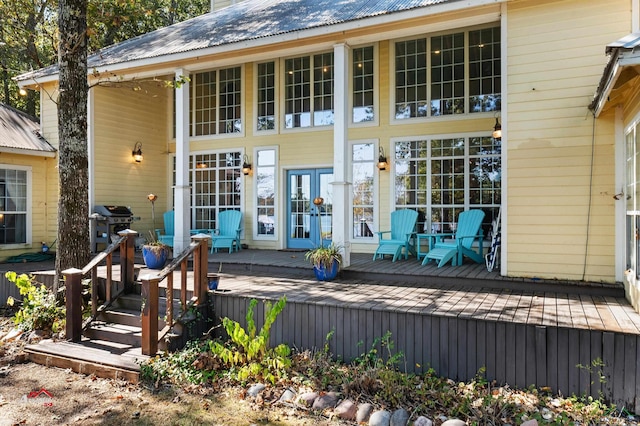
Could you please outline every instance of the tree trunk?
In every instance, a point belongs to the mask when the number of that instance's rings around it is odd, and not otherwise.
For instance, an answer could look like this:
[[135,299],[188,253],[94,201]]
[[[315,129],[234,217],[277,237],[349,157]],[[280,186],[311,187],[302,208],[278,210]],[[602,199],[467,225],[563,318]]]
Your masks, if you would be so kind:
[[59,140],[59,191],[56,272],[56,278],[61,277],[61,271],[72,267],[81,268],[88,263],[90,250],[89,231],[87,117],[87,99],[88,95],[87,74],[87,53],[86,22],[87,0],[60,0],[58,21],[59,29],[59,85],[58,112]]

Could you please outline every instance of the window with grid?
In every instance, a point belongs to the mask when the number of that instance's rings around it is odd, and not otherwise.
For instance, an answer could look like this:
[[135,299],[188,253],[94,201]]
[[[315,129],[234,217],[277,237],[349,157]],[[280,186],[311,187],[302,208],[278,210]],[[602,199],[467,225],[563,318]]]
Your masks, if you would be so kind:
[[395,58],[396,62],[395,73],[395,115],[396,119],[403,119],[415,117],[422,117],[427,115],[427,74],[426,39],[421,39],[398,42],[395,45]]
[[275,62],[262,63],[257,65],[257,130],[259,131],[275,129]]
[[421,117],[497,111],[501,109],[501,74],[500,64],[501,60],[500,27],[491,27],[404,41],[395,43],[395,117],[398,120]]
[[353,91],[352,121],[355,123],[369,122],[375,120],[374,99],[374,48],[370,46],[352,49]]
[[455,232],[457,225],[457,217],[461,211],[472,209],[482,209],[485,213],[483,228],[486,236],[492,220],[498,215],[501,199],[501,148],[500,141],[487,136],[471,136],[441,139],[400,141],[395,143],[395,200],[396,208],[410,208],[419,211],[418,230],[422,229],[426,232],[441,233]]
[[493,27],[469,32],[469,111],[474,112],[493,111],[500,110],[501,104],[501,80],[500,27]]
[[192,127],[191,134],[196,136],[222,134],[242,132],[241,103],[241,67],[230,68],[200,73],[195,74],[193,89],[193,113],[190,120]]
[[[219,212],[226,210],[240,210],[242,199],[242,174],[241,170],[242,156],[239,151],[204,154],[194,154],[190,156],[190,166],[191,208],[191,229],[215,229],[217,225],[217,217]],[[174,162],[173,184],[175,185],[175,160]]]
[[374,180],[376,167],[375,164],[375,143],[355,143],[351,145],[352,178],[352,186],[353,190],[352,205],[353,229],[353,237],[357,239],[373,239],[374,219]]
[[464,33],[455,33],[457,34],[444,35],[431,38],[431,90],[430,103],[432,116],[464,113]]
[[255,172],[256,178],[256,208],[257,212],[256,235],[259,237],[269,237],[273,238],[277,235],[275,210],[276,204],[276,174],[277,166],[276,162],[277,156],[277,152],[275,148],[261,149],[256,152],[256,168]]
[[300,128],[316,126],[332,125],[334,121],[333,96],[334,65],[333,53],[326,53],[307,57],[293,58],[284,60],[285,88],[285,128]]
[[27,222],[29,175],[27,170],[22,169],[0,168],[0,244],[15,244],[27,242]]

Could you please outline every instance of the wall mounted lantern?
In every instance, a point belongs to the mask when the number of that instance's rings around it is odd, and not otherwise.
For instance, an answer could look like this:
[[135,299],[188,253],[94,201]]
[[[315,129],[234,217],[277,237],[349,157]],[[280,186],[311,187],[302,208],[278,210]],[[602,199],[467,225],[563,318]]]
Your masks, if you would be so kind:
[[382,170],[386,170],[387,165],[388,167],[387,159],[385,155],[384,150],[381,146],[379,149],[379,157],[377,165],[378,169],[382,171]]
[[141,149],[141,142],[136,142],[136,143],[132,152],[132,155],[136,163],[141,163],[143,159],[143,155]]
[[502,133],[501,128],[501,124],[500,124],[498,116],[496,115],[495,120],[496,118],[495,126],[494,124],[494,129],[492,135],[493,138],[497,140],[501,140]]
[[252,167],[250,163],[248,161],[248,156],[245,154],[243,157],[242,173],[246,176],[250,174],[252,169]]

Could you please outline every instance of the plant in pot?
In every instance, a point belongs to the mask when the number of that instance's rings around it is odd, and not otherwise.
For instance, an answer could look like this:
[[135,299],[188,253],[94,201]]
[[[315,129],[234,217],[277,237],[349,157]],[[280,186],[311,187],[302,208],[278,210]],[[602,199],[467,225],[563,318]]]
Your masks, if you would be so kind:
[[320,281],[329,281],[334,279],[339,271],[342,260],[341,251],[342,247],[332,242],[327,246],[322,245],[306,252],[305,257],[313,266],[314,271],[316,278]]
[[148,242],[143,245],[142,249],[143,259],[148,269],[162,269],[166,263],[169,253],[170,248],[156,239],[152,231],[149,231],[150,238]]

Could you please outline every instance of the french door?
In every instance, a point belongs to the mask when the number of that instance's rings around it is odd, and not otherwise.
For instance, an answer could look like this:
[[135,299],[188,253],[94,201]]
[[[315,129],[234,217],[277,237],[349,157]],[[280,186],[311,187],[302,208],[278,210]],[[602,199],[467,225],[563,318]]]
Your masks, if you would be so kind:
[[332,239],[332,187],[329,183],[333,181],[333,169],[306,169],[304,170],[291,170],[287,172],[287,247],[293,249],[308,249],[316,247],[322,244],[326,245]]

